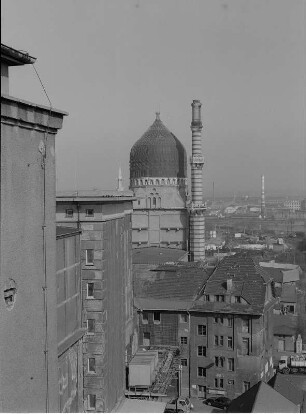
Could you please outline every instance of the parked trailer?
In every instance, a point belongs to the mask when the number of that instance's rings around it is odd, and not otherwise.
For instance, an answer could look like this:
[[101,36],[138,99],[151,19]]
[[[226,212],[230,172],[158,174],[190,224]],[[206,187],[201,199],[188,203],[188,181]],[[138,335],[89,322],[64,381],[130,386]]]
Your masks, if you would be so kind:
[[278,366],[278,370],[280,373],[287,374],[305,374],[306,376],[306,354],[302,353],[303,354],[297,354],[289,356],[282,356],[279,362]]

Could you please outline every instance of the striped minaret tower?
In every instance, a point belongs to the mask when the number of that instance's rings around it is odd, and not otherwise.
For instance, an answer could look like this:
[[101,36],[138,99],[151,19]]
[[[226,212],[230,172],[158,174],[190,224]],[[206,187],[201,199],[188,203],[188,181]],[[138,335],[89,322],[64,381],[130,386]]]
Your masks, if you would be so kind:
[[202,154],[201,131],[202,131],[201,110],[201,102],[198,100],[193,100],[192,107],[192,120],[191,124],[192,136],[192,154],[190,162],[191,166],[191,202],[189,210],[190,216],[190,240],[189,244],[190,248],[190,261],[199,261],[205,259],[205,223],[204,216],[205,206],[203,202],[203,194],[202,171],[204,162],[204,158]]
[[261,218],[265,218],[266,213],[265,208],[265,196],[264,179],[264,175],[262,175],[261,178]]

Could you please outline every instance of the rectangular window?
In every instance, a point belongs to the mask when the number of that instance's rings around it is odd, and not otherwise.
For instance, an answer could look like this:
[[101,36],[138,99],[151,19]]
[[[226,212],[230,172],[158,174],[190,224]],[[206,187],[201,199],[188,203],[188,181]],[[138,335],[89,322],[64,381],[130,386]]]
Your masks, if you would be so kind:
[[207,302],[210,302],[210,295],[205,295],[205,298]]
[[224,380],[225,379],[221,378],[219,380],[219,386],[220,388],[224,388]]
[[214,338],[214,342],[215,346],[218,346],[219,344],[219,337],[215,335]]
[[186,337],[180,337],[180,343],[184,345],[186,345],[188,342],[188,338]]
[[245,318],[242,318],[242,332],[245,333],[249,333],[249,319]]
[[214,382],[215,384],[215,388],[224,388],[224,379],[222,378],[215,378]]
[[219,346],[223,346],[224,344],[224,340],[223,336],[220,336],[219,339]]
[[87,333],[91,334],[95,333],[95,320],[93,319],[88,319],[87,322]]
[[231,349],[233,348],[233,337],[228,337],[227,340],[227,347]]
[[200,356],[206,356],[206,347],[204,346],[198,346],[198,350],[197,355]]
[[66,217],[68,218],[72,218],[73,216],[73,209],[66,209]]
[[180,322],[183,323],[187,323],[188,319],[188,315],[186,314],[180,314]]
[[94,249],[86,249],[86,265],[94,265]]
[[234,371],[234,359],[232,358],[228,358],[228,371]]
[[243,385],[243,392],[245,392],[249,390],[250,388],[250,382],[245,382],[244,380]]
[[87,298],[94,298],[94,283],[90,282],[91,283],[87,283]]
[[160,324],[161,320],[161,313],[159,312],[153,312],[153,320],[154,324]]
[[142,323],[144,324],[148,324],[148,312],[143,312],[142,315]]
[[249,355],[250,351],[250,349],[249,338],[242,338],[242,355]]
[[93,373],[95,373],[96,369],[96,363],[95,358],[91,358],[93,357],[89,358],[88,359],[88,372]]
[[214,382],[215,384],[215,388],[219,388],[219,383],[218,378],[215,378]]
[[224,302],[224,295],[215,295],[215,297],[214,297],[216,302]]
[[241,303],[241,297],[239,296],[235,296],[234,298],[234,302],[237,303]]
[[207,335],[206,334],[206,325],[198,325],[198,335],[203,336]]
[[225,367],[224,366],[224,357],[215,356],[215,366],[221,368]]
[[86,216],[89,217],[94,217],[94,209],[86,209]]
[[229,317],[228,315],[227,320],[228,327],[232,327],[233,325],[233,319],[230,315]]
[[88,394],[88,410],[95,410],[96,408],[96,395],[94,394]]
[[214,323],[218,323],[219,319],[218,315],[217,317],[216,315],[214,318]]
[[186,367],[188,365],[187,361],[188,360],[184,358],[182,359],[181,360],[181,365]]
[[206,377],[206,369],[202,367],[198,367],[198,377]]

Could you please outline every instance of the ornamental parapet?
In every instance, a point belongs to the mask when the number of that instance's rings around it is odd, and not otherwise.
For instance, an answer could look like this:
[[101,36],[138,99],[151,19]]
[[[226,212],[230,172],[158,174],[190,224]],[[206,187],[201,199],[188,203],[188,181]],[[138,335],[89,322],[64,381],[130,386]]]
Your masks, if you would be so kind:
[[187,186],[187,178],[175,177],[142,177],[138,178],[134,178],[130,180],[130,187],[152,186]]

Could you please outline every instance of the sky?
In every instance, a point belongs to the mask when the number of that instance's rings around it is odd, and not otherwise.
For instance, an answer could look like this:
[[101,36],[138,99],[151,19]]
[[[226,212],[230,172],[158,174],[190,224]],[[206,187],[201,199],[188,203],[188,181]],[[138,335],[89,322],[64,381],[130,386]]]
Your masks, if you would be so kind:
[[[261,175],[265,175],[266,195],[306,196],[306,106],[305,102],[306,70],[306,1],[301,0],[32,0],[2,0],[2,42],[17,49],[26,51],[37,59],[35,66],[54,107],[69,112],[56,139],[57,189],[116,189],[118,169],[122,169],[125,189],[129,187],[129,153],[132,146],[155,120],[155,111],[160,111],[161,121],[181,140],[189,156],[191,152],[191,103],[193,99],[201,99],[203,125],[202,138],[205,161],[203,174],[204,196],[210,198],[214,182],[215,196],[237,194],[260,195]],[[49,105],[31,64],[23,67],[10,68],[10,95],[40,104]]]

